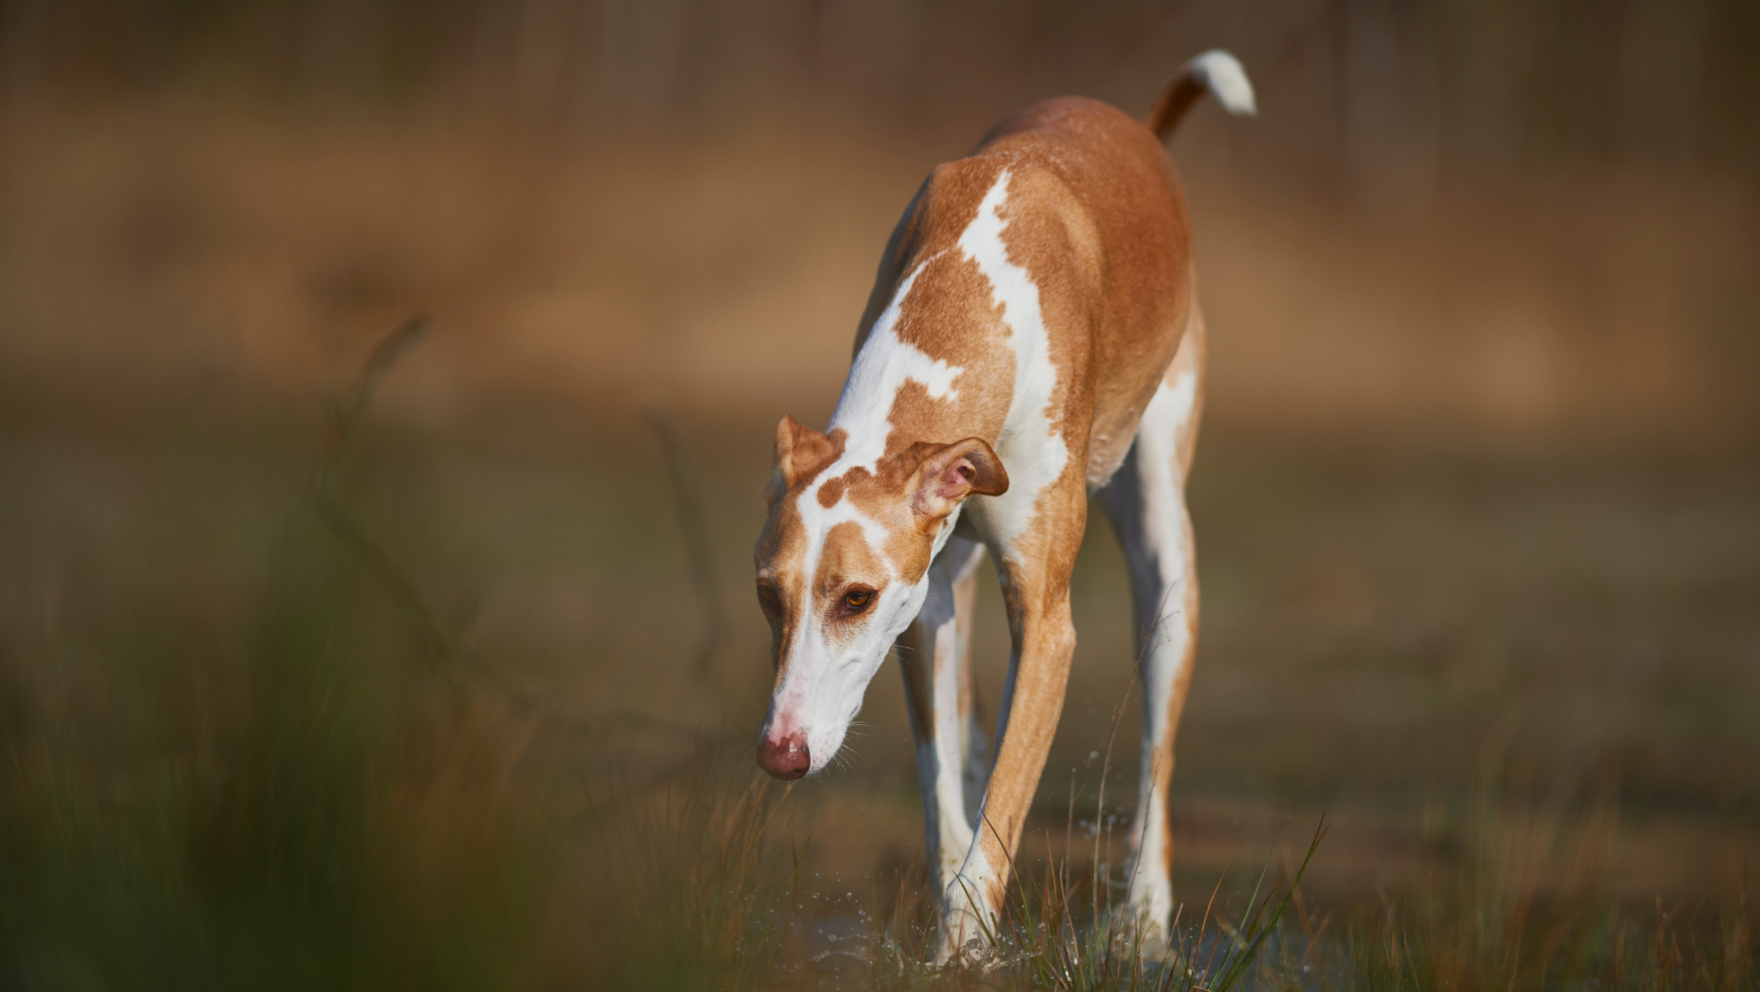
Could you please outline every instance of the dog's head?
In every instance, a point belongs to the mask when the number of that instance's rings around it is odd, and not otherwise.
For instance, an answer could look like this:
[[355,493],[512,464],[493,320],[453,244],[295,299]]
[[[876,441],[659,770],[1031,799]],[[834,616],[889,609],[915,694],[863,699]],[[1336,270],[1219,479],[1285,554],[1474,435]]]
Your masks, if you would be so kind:
[[913,621],[926,596],[928,564],[951,532],[961,503],[971,495],[998,495],[1006,491],[1009,478],[988,443],[976,437],[944,444],[921,442],[861,464],[846,456],[844,431],[822,434],[785,417],[777,428],[774,475],[765,496],[770,510],[755,552],[757,598],[772,628],[776,686],[758,750],[758,763],[775,777],[791,779],[822,769],[838,751],[870,683],[895,639]]

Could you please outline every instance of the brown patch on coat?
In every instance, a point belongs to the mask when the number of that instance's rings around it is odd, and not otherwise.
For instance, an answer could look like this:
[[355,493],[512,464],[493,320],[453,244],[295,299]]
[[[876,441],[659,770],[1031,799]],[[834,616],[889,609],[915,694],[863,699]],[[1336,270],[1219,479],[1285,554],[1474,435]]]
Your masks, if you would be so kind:
[[935,651],[935,632],[927,629],[921,621],[914,621],[899,638],[901,664],[905,685],[905,695],[914,734],[918,743],[934,742],[937,730],[934,719],[934,681],[939,671],[940,660]]
[[862,525],[854,521],[844,521],[832,526],[825,536],[810,591],[813,603],[832,639],[844,640],[871,616],[871,610],[846,618],[839,616],[838,610],[845,591],[855,584],[873,589],[876,597],[883,595],[890,582],[890,570],[884,560],[869,543]]
[[846,484],[842,476],[828,480],[820,485],[816,499],[823,508],[830,509],[842,498]]
[[778,424],[775,441],[773,480],[765,493],[766,502],[772,508],[790,491],[810,481],[814,476],[841,456],[847,439],[841,430],[835,430],[828,435],[800,424],[786,414]]
[[805,556],[807,542],[794,499],[779,498],[771,502],[771,511],[754,550],[754,560],[760,581],[768,580],[777,589],[779,611],[774,613],[766,608],[764,612],[772,632],[772,654],[775,686],[780,686],[785,668],[785,661],[798,634],[801,621],[800,612],[792,606],[803,601],[806,585],[799,567]]

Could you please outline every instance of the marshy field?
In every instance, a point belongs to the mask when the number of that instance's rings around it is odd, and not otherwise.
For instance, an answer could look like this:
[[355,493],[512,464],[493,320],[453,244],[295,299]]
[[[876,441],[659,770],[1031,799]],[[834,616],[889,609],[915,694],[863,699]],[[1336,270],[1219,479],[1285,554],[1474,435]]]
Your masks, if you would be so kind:
[[[1760,456],[1760,19],[1738,2],[1093,4],[619,3],[108,3],[0,5],[0,979],[2,989],[871,989],[1742,990],[1760,986]],[[934,969],[914,754],[895,666],[876,678],[842,761],[785,787],[751,760],[773,676],[750,571],[778,417],[825,423],[886,234],[929,167],[964,152],[1003,113],[1040,96],[1086,92],[1140,114],[1178,63],[1213,44],[1239,53],[1260,92],[1255,121],[1201,107],[1172,145],[1188,186],[1212,350],[1205,424],[1190,489],[1204,601],[1197,667],[1172,786],[1177,943],[1149,954],[1114,928],[1138,748],[1129,598],[1116,540],[1093,518],[1075,579],[1077,652],[1062,721],[1024,840],[1009,914],[977,966]],[[981,710],[992,726],[1008,656],[999,592],[984,578],[975,653]]]

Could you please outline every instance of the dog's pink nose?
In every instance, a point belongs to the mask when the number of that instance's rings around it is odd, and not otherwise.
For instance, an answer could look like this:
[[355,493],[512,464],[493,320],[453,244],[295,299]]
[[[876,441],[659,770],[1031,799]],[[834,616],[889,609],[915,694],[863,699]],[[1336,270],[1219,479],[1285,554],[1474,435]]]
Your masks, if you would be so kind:
[[797,730],[784,740],[775,743],[765,738],[757,747],[757,762],[767,773],[776,778],[786,780],[798,779],[807,773],[811,763],[805,732]]

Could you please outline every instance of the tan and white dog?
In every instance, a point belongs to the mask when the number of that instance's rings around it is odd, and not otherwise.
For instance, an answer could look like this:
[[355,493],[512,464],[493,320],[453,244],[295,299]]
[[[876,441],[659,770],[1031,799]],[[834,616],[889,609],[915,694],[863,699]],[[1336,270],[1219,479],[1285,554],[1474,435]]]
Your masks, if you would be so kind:
[[[1012,858],[1059,719],[1075,641],[1068,588],[1092,493],[1112,521],[1130,564],[1145,710],[1129,901],[1149,936],[1164,936],[1172,908],[1167,798],[1175,732],[1191,675],[1198,607],[1191,529],[1183,498],[1203,393],[1205,330],[1196,299],[1189,221],[1179,179],[1163,143],[1195,100],[1208,91],[1232,114],[1254,112],[1252,87],[1233,56],[1217,50],[1192,59],[1176,76],[1145,123],[1089,98],[1061,98],[1032,105],[1002,123],[968,157],[935,167],[889,239],[857,336],[852,367],[826,433],[784,418],[778,427],[768,517],[755,551],[758,597],[772,628],[776,686],[757,755],[761,767],[788,780],[823,769],[839,750],[869,683],[897,641],[917,748],[930,870],[943,892],[939,955],[953,957],[994,920],[1001,906]],[[1014,646],[991,756],[974,711],[969,655],[975,571],[987,552],[996,563]]]

